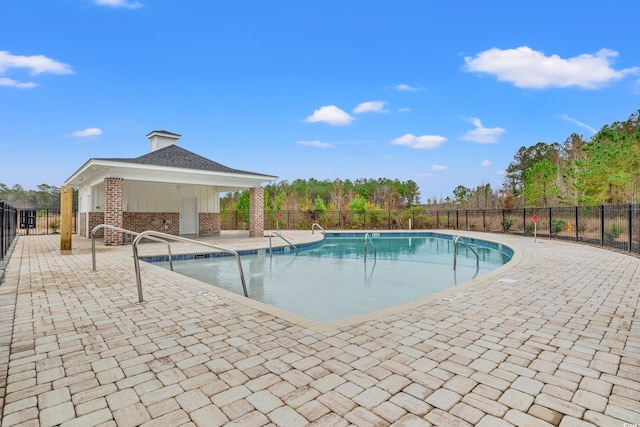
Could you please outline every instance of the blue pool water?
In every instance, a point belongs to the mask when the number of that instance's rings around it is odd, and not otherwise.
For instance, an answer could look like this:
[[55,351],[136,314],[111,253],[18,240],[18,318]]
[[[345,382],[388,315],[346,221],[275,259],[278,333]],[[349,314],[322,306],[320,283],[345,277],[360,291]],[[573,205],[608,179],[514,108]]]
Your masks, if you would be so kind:
[[[270,256],[267,250],[241,257],[249,297],[262,302],[320,322],[334,321],[375,311],[423,297],[472,279],[503,265],[510,260],[513,252],[510,248],[489,242],[467,238],[464,240],[479,253],[480,263],[476,268],[476,255],[463,244],[458,244],[457,269],[453,271],[453,255],[454,243],[451,236],[428,233],[417,233],[408,237],[386,237],[384,233],[376,234],[368,241],[366,263],[364,257],[364,233],[351,233],[338,236],[327,236],[323,243],[308,246],[295,251],[281,251]],[[236,259],[232,257],[214,256],[210,258],[172,261],[176,272],[239,294],[243,294]],[[168,261],[156,263],[168,268]]]

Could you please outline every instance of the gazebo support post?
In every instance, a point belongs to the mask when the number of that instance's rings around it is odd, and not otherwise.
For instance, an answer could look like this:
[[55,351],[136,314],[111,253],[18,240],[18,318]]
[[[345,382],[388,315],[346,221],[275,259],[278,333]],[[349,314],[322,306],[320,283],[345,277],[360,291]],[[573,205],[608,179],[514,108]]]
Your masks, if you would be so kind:
[[254,187],[250,189],[250,237],[264,237],[264,191],[263,187]]

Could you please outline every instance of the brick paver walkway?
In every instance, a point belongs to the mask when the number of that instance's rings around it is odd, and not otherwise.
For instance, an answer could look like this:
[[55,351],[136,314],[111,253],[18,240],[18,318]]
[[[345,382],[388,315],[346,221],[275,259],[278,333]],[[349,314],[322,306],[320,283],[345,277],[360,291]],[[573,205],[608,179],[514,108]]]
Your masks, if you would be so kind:
[[[451,289],[449,293],[374,315],[354,323],[342,322],[329,327],[306,322],[243,302],[243,298],[208,289],[152,266],[142,266],[146,305],[138,305],[130,246],[115,248],[99,247],[97,272],[91,272],[90,241],[74,236],[74,252],[61,255],[58,236],[20,237],[0,285],[0,406],[3,426],[263,426],[432,426],[640,426],[640,259],[628,255],[576,244],[504,235],[464,233],[501,242],[518,249],[516,264],[474,281],[472,286]],[[295,242],[311,238],[311,232],[284,233]],[[264,243],[263,239],[229,241],[230,247]]]

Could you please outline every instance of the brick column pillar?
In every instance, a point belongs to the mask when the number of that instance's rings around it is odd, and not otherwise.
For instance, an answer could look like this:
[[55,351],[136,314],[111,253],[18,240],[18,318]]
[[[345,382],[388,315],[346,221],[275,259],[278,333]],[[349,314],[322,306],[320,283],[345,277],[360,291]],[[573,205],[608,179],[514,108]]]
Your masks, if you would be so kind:
[[264,237],[264,189],[261,187],[255,187],[250,189],[250,237]]
[[[121,228],[123,227],[123,185],[124,179],[120,178],[105,178],[104,182],[105,186],[104,215],[104,223],[110,225]],[[124,242],[122,233],[105,227],[104,232],[104,242],[106,246],[115,245],[123,245]]]

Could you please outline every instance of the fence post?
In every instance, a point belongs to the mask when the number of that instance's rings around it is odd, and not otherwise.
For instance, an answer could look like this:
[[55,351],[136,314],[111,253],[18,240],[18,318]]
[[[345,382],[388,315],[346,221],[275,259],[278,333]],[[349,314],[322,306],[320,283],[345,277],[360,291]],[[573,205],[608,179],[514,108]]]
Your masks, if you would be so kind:
[[628,250],[632,252],[632,206],[630,202],[628,205],[628,216],[627,214],[628,220],[628,242],[629,246]]
[[605,230],[604,221],[604,205],[600,205],[600,234],[601,246],[604,246],[604,228]]
[[578,211],[579,213],[578,206],[576,206],[575,209],[575,241],[577,242],[579,239],[579,216]]
[[8,216],[5,212],[5,207],[4,202],[0,201],[0,261],[4,259],[4,255],[6,250],[5,243],[5,218]]
[[388,209],[388,229],[391,230],[391,211],[392,210]]
[[483,232],[486,232],[486,209],[483,209]]

